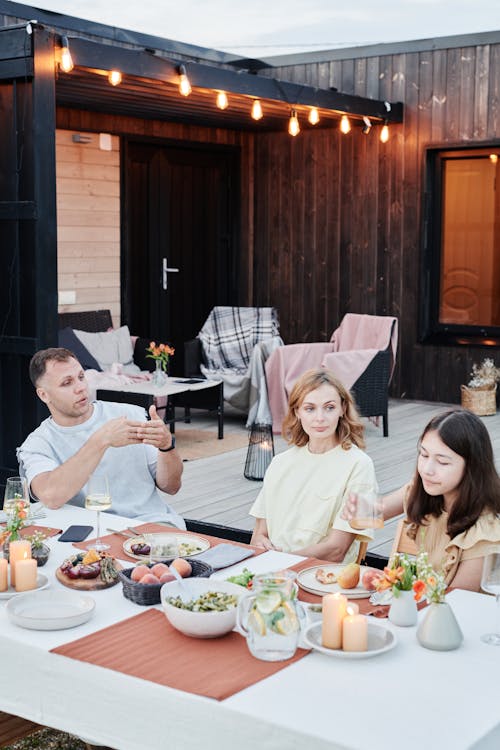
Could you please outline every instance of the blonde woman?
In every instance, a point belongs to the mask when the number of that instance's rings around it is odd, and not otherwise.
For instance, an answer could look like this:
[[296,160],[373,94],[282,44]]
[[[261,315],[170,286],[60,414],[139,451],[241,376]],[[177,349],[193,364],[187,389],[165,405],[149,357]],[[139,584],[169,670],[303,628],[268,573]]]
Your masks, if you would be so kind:
[[256,522],[251,544],[268,549],[275,549],[329,560],[333,562],[350,562],[356,559],[360,540],[371,539],[371,530],[355,531],[338,515],[350,493],[361,486],[376,490],[376,479],[372,461],[364,452],[363,428],[350,394],[328,369],[316,369],[305,372],[294,386],[289,399],[288,412],[283,424],[283,431],[292,447],[274,458],[266,473],[262,489],[250,511]]

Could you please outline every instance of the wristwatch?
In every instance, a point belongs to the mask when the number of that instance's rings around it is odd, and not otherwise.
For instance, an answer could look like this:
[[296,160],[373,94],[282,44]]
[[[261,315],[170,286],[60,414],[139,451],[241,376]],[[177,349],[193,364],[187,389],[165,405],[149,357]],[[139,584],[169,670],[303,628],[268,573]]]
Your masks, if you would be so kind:
[[158,450],[161,452],[168,452],[173,450],[174,449],[176,444],[175,435],[172,435],[171,438],[171,444],[168,448],[164,449],[159,448]]

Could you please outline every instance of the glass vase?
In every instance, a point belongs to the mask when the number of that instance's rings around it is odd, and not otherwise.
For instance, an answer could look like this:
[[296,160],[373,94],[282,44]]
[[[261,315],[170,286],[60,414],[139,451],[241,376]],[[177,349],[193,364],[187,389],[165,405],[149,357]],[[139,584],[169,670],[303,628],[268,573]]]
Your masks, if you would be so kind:
[[158,388],[163,386],[167,381],[167,374],[164,370],[161,360],[156,360],[156,364],[152,379],[153,385]]
[[405,627],[416,625],[417,621],[417,606],[414,597],[414,593],[412,590],[408,591],[400,590],[398,594],[393,596],[388,615],[389,620],[395,625]]

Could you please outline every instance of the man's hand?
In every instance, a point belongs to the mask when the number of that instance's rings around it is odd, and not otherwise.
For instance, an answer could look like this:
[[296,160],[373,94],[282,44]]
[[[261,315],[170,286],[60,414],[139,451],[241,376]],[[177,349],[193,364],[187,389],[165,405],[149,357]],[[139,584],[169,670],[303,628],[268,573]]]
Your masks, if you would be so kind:
[[158,415],[155,406],[151,405],[149,409],[150,422],[141,423],[137,431],[137,436],[140,442],[151,445],[159,449],[166,450],[171,446],[172,440],[172,436],[168,427]]
[[139,430],[142,426],[144,422],[138,422],[126,419],[126,417],[118,417],[107,422],[100,428],[96,431],[95,436],[102,440],[105,448],[110,447],[122,447],[128,445],[136,444],[142,442],[142,438],[139,437]]

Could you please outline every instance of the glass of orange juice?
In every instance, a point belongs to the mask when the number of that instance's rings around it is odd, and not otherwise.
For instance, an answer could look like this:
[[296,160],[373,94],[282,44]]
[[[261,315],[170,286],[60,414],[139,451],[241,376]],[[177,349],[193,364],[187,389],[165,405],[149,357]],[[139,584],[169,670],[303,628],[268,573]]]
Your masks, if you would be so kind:
[[382,498],[372,485],[356,485],[350,488],[350,502],[355,505],[355,512],[348,522],[352,528],[358,530],[370,528],[376,529],[383,527],[384,523]]

